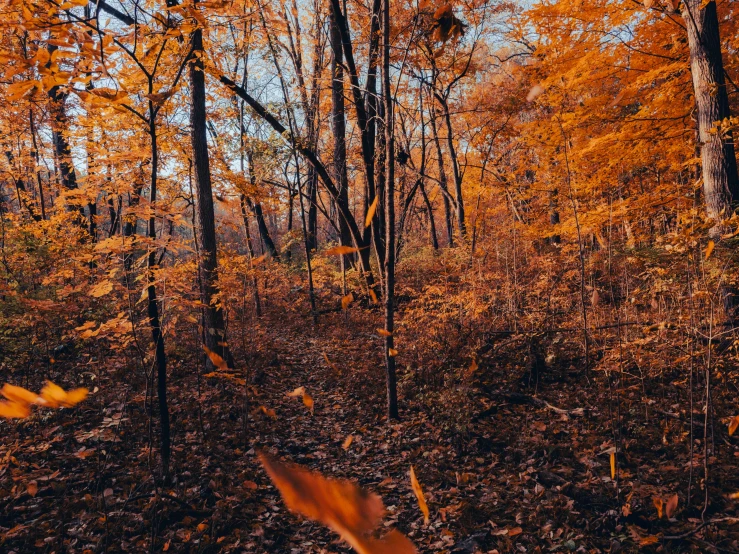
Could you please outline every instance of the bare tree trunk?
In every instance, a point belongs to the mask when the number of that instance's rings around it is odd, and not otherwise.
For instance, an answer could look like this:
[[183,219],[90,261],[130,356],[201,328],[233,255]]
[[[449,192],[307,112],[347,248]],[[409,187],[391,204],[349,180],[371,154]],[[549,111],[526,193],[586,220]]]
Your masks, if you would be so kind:
[[446,99],[441,102],[443,110],[443,116],[446,124],[447,134],[447,143],[449,154],[452,164],[455,188],[455,194],[456,204],[455,209],[458,229],[462,238],[464,238],[466,231],[464,204],[462,189],[462,177],[453,138],[453,130],[450,111]]
[[[683,16],[686,23],[690,53],[691,71],[695,97],[702,166],[703,187],[707,215],[716,223],[709,234],[718,239],[725,229],[720,221],[731,216],[739,196],[739,179],[732,135],[710,132],[716,123],[731,116],[724,74],[716,1],[686,0],[683,4]],[[736,288],[730,284],[722,284],[720,291],[728,323],[733,325],[736,318]]]
[[385,174],[386,178],[385,193],[386,234],[385,273],[385,328],[387,332],[385,339],[385,350],[387,390],[387,409],[388,419],[398,419],[397,387],[394,342],[394,299],[395,277],[395,251],[394,174],[395,167],[394,142],[394,129],[392,95],[390,77],[390,13],[389,0],[384,0],[383,13],[383,91],[385,118],[385,157],[386,167]]
[[[206,346],[227,361],[229,367],[233,367],[233,361],[227,342],[222,310],[213,303],[218,291],[218,278],[217,245],[209,159],[207,143],[205,80],[203,64],[199,56],[203,53],[202,29],[196,29],[192,36],[192,57],[189,71],[191,94],[190,120],[194,170],[197,193],[199,233],[201,255],[199,271],[203,286],[204,321]],[[208,357],[208,364],[212,367],[212,363]]]
[[[343,55],[341,37],[336,19],[332,13],[330,20],[330,34],[332,54],[331,66],[332,76],[331,88],[332,94],[331,119],[332,123],[334,150],[333,154],[334,172],[334,177],[339,193],[336,202],[342,204],[345,209],[349,210],[348,191],[348,178],[346,160],[347,156],[346,145],[346,132],[344,92]],[[339,215],[338,222],[341,245],[351,246],[352,238],[347,221]],[[345,254],[342,258],[343,267],[350,265],[353,261],[354,256]]]
[[731,116],[730,112],[723,65],[716,3],[712,0],[706,3],[696,0],[686,0],[683,5],[683,15],[687,28],[692,78],[696,105],[702,165],[703,186],[707,215],[717,223],[713,233],[719,235],[721,231],[720,220],[729,216],[733,205],[739,196],[739,180],[732,136],[723,137],[718,133],[712,133],[711,130],[717,122]]
[[[161,427],[160,442],[162,466],[162,475],[166,483],[169,481],[170,451],[171,439],[167,395],[167,363],[156,292],[154,270],[157,263],[156,232],[156,219],[153,211],[148,222],[148,236],[152,242],[147,260],[147,314],[155,347],[155,360],[157,371],[157,390]],[[149,132],[151,140],[151,163],[150,200],[151,206],[155,205],[157,194],[158,162],[158,149],[154,107],[150,100],[150,113]]]
[[[435,113],[432,107],[430,120],[433,140],[437,151],[437,159],[439,178],[439,185],[442,191],[445,213],[445,219],[447,231],[448,244],[449,248],[454,246],[454,235],[452,211],[451,203],[449,197],[447,176],[444,165],[443,153],[437,127]],[[433,98],[430,102],[433,103]]]

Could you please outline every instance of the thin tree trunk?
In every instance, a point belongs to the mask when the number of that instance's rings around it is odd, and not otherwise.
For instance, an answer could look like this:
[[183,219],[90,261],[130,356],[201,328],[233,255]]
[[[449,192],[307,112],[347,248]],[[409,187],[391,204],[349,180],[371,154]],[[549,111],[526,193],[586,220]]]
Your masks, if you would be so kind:
[[[157,390],[161,427],[160,442],[162,466],[162,475],[166,483],[169,481],[170,451],[171,438],[167,394],[167,363],[156,292],[154,270],[157,263],[156,232],[156,219],[153,212],[148,221],[148,236],[152,242],[147,260],[147,311],[155,349],[155,359],[157,370]],[[158,149],[154,107],[152,102],[150,101],[151,170],[150,193],[149,203],[154,206],[156,202],[157,192],[158,164]]]
[[462,178],[457,155],[454,143],[451,116],[446,99],[441,103],[443,110],[443,116],[445,121],[447,133],[447,145],[452,165],[454,179],[456,204],[455,209],[458,229],[462,238],[464,238],[466,231],[464,205],[462,189]]
[[385,275],[385,328],[387,332],[385,339],[385,350],[387,390],[387,409],[388,419],[398,419],[398,411],[396,373],[394,342],[394,299],[395,277],[395,254],[394,171],[395,167],[394,144],[394,129],[392,95],[390,83],[390,0],[384,0],[383,13],[383,93],[385,117],[385,144],[386,148],[385,157],[386,167],[385,174],[386,178],[385,191],[386,234]]
[[[233,361],[227,341],[222,309],[214,304],[218,291],[218,279],[217,244],[209,159],[207,143],[206,108],[205,78],[203,64],[200,57],[203,53],[203,44],[202,29],[196,29],[192,36],[192,55],[189,72],[191,93],[190,119],[194,169],[197,194],[199,234],[201,255],[199,271],[203,286],[203,296],[202,301],[205,306],[205,346],[228,362],[229,367],[233,367]],[[212,367],[212,363],[208,357],[208,364]]]
[[443,153],[437,127],[436,121],[435,110],[433,110],[433,98],[430,103],[432,104],[432,110],[430,120],[432,131],[432,136],[437,152],[437,159],[439,178],[439,185],[442,190],[442,195],[444,204],[446,228],[447,228],[448,246],[453,248],[454,244],[454,234],[452,208],[449,198],[448,185],[447,177],[444,165]]
[[[336,19],[332,14],[330,18],[330,34],[332,54],[331,66],[332,76],[331,88],[332,92],[331,118],[334,143],[333,161],[334,167],[334,177],[339,193],[336,203],[341,203],[345,210],[349,210],[348,191],[348,178],[346,160],[347,156],[346,145],[346,130],[344,96],[343,54],[341,41],[341,37]],[[350,246],[352,242],[351,234],[346,220],[339,215],[338,220],[340,245]],[[351,254],[342,256],[342,263],[345,268],[352,263],[354,258]]]

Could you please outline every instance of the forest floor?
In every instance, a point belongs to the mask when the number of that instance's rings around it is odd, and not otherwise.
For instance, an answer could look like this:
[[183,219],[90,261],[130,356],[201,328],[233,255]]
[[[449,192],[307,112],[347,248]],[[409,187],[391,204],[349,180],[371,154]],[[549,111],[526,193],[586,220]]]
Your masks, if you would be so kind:
[[[256,458],[258,448],[332,477],[349,478],[381,496],[387,509],[385,524],[407,534],[422,553],[530,552],[737,551],[739,535],[730,519],[703,527],[704,522],[738,515],[725,493],[739,490],[735,449],[723,437],[725,425],[717,425],[717,454],[710,460],[712,488],[707,512],[703,516],[702,447],[694,450],[691,476],[686,418],[670,408],[683,394],[679,386],[660,388],[659,394],[625,389],[619,403],[609,393],[607,376],[570,366],[548,369],[534,387],[527,381],[524,355],[501,344],[482,353],[469,383],[420,388],[400,357],[401,422],[388,423],[384,415],[384,372],[378,335],[380,312],[358,311],[350,323],[341,312],[322,315],[319,325],[275,313],[253,323],[247,337],[233,337],[250,355],[248,427],[243,426],[244,387],[227,379],[196,379],[191,355],[171,354],[170,399],[173,432],[172,485],[164,487],[155,481],[157,458],[156,410],[150,427],[144,386],[115,353],[99,354],[87,375],[75,354],[62,355],[48,374],[70,382],[95,373],[98,390],[78,409],[41,413],[21,423],[0,423],[0,551],[11,553],[172,552],[339,553],[350,549],[325,527],[289,513]],[[431,510],[431,524],[425,525],[408,478],[413,464]],[[618,463],[619,494],[610,473],[616,409],[623,412]],[[681,501],[671,520],[659,516],[654,498],[668,500],[674,491]],[[303,386],[315,401],[313,413],[298,399],[287,394]],[[685,507],[689,480],[693,503]],[[449,398],[438,388],[455,387]]]

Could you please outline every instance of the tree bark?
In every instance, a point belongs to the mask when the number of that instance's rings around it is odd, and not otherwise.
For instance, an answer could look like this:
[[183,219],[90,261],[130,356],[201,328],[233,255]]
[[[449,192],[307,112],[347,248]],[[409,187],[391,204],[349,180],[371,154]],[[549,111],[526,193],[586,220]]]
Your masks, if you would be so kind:
[[[332,54],[331,66],[332,78],[331,84],[332,96],[331,115],[334,151],[333,155],[334,177],[339,193],[336,202],[341,204],[345,211],[349,210],[348,187],[346,133],[344,94],[343,54],[341,40],[341,36],[336,19],[332,13],[330,20],[330,38]],[[344,218],[339,215],[338,220],[340,244],[349,247],[352,243],[351,234],[347,223]],[[342,255],[342,262],[345,267],[353,262],[354,255]]]
[[387,411],[388,419],[398,419],[397,385],[394,343],[394,299],[395,277],[395,230],[394,195],[395,181],[394,128],[392,94],[390,76],[390,0],[383,0],[383,93],[385,117],[385,161],[386,165],[385,174],[386,178],[385,189],[385,236],[386,242],[385,265],[385,327],[387,334],[385,341],[386,378],[387,394]]
[[[439,185],[442,190],[442,195],[444,204],[446,228],[447,228],[448,246],[453,248],[454,244],[454,233],[452,212],[452,208],[448,191],[448,182],[444,164],[443,153],[437,127],[435,110],[432,109],[430,120],[432,131],[432,137],[436,148],[439,179]],[[433,105],[433,98],[430,103]]]
[[[227,361],[229,367],[233,367],[233,361],[227,342],[222,309],[213,303],[218,291],[218,279],[217,244],[209,158],[207,143],[205,78],[203,64],[200,57],[203,53],[203,44],[202,29],[196,29],[192,36],[192,55],[189,71],[191,94],[190,120],[194,170],[197,193],[199,235],[201,254],[199,272],[201,277],[204,309],[205,341],[207,347]],[[212,367],[212,363],[208,357],[208,364]]]
[[683,5],[683,16],[686,24],[690,54],[690,62],[697,115],[702,165],[703,187],[705,198],[707,215],[717,223],[711,234],[720,235],[722,230],[720,220],[729,216],[733,206],[739,196],[739,179],[732,137],[710,132],[716,123],[730,116],[730,112],[723,65],[716,3],[712,0],[704,4],[699,0],[686,0]]

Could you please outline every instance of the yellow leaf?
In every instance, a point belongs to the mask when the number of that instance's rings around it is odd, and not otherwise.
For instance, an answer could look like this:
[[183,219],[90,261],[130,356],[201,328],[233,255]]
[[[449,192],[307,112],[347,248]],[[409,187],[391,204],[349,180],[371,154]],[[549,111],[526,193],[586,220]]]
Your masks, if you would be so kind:
[[345,255],[353,253],[358,251],[358,248],[354,247],[346,246],[335,246],[325,251],[325,255]]
[[394,357],[398,355],[398,350],[394,349],[395,348],[391,348],[387,350],[390,357]]
[[108,294],[113,290],[113,283],[108,280],[104,280],[91,288],[89,292],[91,296],[98,298]]
[[352,443],[354,438],[353,435],[348,435],[350,436],[347,436],[342,445],[342,449],[346,450],[350,447]]
[[422,489],[416,477],[414,469],[411,464],[410,475],[411,485],[414,493],[418,501],[419,507],[424,516],[424,524],[428,525],[430,521],[429,514],[429,509],[426,502]]
[[203,345],[203,349],[214,366],[220,370],[229,370],[228,365],[226,361],[219,355],[215,352],[209,349],[207,346]]
[[342,297],[341,301],[342,309],[344,310],[348,309],[349,305],[353,302],[354,298],[352,293],[349,293],[349,294],[343,297]]
[[67,392],[57,385],[49,381],[47,381],[39,396],[41,397],[43,406],[51,408],[55,408],[62,407],[67,408],[72,407],[84,400],[87,396],[88,390],[84,388],[77,389]]
[[1,394],[10,401],[28,405],[37,403],[39,399],[38,395],[21,387],[19,387],[6,383],[0,391]]
[[294,465],[287,465],[263,453],[259,453],[260,461],[273,482],[280,492],[288,508],[309,518],[324,524],[340,535],[345,540],[360,554],[415,554],[416,549],[408,539],[396,531],[391,531],[382,539],[374,539],[369,535],[379,524],[384,512],[384,507],[380,498],[376,495],[365,491],[349,481],[326,478],[319,474]]
[[305,394],[305,388],[302,386],[297,388],[288,394],[289,397],[297,397],[301,396]]
[[739,415],[733,417],[729,424],[728,432],[731,437],[736,431],[738,427],[739,429]]
[[611,452],[610,457],[611,478],[615,480],[616,472],[616,459],[615,452]]
[[378,205],[379,199],[379,195],[376,195],[374,200],[368,209],[365,220],[365,228],[369,227],[375,214]]
[[673,494],[668,500],[665,506],[665,513],[668,519],[672,518],[678,506],[679,499],[677,494]]
[[378,328],[377,327],[376,331],[378,334],[384,337],[387,337],[392,336],[392,333],[384,329]]
[[30,406],[27,404],[15,402],[6,402],[2,401],[0,404],[0,417],[10,419],[20,419],[28,417],[30,414]]
[[705,255],[705,260],[708,260],[712,254],[714,250],[715,246],[715,242],[713,240],[709,240],[709,241],[706,248]]
[[202,523],[200,523],[197,527],[197,531],[202,533],[204,531],[208,528],[208,524],[204,522]]

